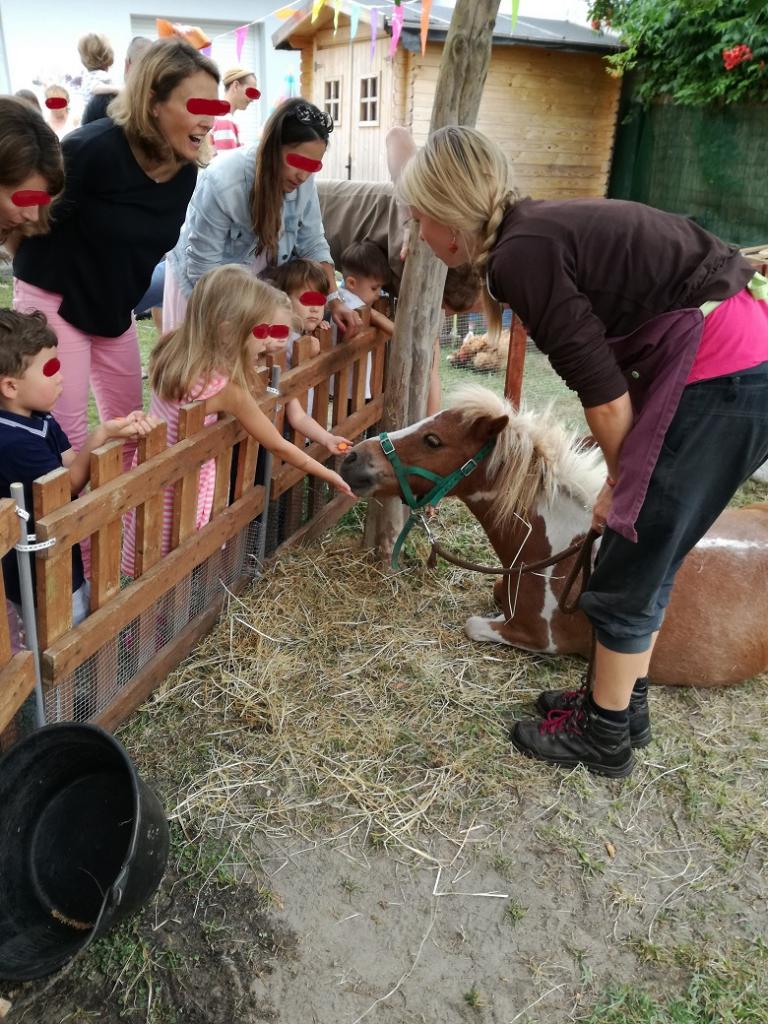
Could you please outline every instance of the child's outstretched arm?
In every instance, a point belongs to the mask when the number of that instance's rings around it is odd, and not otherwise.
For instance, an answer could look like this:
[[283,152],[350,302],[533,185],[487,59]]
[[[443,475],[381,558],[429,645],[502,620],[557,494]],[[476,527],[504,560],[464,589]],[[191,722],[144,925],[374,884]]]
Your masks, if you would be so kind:
[[373,326],[379,329],[389,337],[392,337],[394,330],[394,323],[385,315],[374,309],[370,309],[370,321]]
[[69,469],[72,495],[76,496],[88,482],[90,475],[90,453],[111,439],[136,439],[149,433],[159,421],[147,415],[141,410],[137,410],[124,417],[106,421],[89,434],[81,450],[77,452],[72,449],[62,453],[62,465]]
[[305,411],[298,400],[294,398],[288,401],[286,408],[286,414],[291,427],[311,440],[323,445],[334,455],[344,454],[353,446],[346,437],[332,434],[324,428]]
[[261,410],[251,395],[237,385],[229,383],[214,396],[206,400],[206,409],[207,413],[226,412],[238,419],[245,430],[263,446],[293,466],[326,481],[339,491],[350,497],[355,497],[350,487],[339,475],[313,459],[300,449],[285,439]]

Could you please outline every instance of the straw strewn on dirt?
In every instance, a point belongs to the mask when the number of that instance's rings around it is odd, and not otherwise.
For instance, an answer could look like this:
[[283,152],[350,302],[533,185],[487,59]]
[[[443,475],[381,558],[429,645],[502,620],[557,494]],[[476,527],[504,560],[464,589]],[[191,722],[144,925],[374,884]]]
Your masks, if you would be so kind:
[[[466,639],[461,626],[467,615],[492,610],[490,581],[442,566],[436,573],[417,567],[391,577],[360,550],[358,537],[341,532],[321,546],[286,555],[242,598],[231,598],[227,618],[156,696],[148,709],[161,732],[183,712],[183,737],[197,735],[198,756],[181,780],[173,816],[211,834],[262,834],[279,843],[322,835],[326,841],[354,838],[440,860],[469,843],[488,843],[511,819],[527,819],[551,843],[575,847],[583,864],[606,863],[604,840],[618,832],[643,862],[653,856],[657,833],[669,845],[670,816],[677,845],[704,843],[719,861],[738,850],[763,854],[768,834],[768,813],[759,794],[765,773],[760,740],[768,711],[764,680],[726,691],[653,691],[656,742],[640,755],[638,769],[627,783],[607,784],[580,771],[564,774],[514,755],[506,739],[506,720],[523,713],[541,687],[578,684],[585,665],[577,659],[548,659],[505,648],[477,645]],[[486,561],[492,558],[474,521],[457,505],[440,512],[454,545]],[[680,885],[709,884],[686,868]]]

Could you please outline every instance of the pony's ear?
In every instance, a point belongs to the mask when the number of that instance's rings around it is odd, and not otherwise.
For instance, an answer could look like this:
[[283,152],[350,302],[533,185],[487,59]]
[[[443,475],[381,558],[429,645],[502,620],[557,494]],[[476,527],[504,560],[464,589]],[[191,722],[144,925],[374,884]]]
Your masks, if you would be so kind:
[[505,429],[509,421],[509,416],[505,414],[497,417],[485,416],[479,418],[475,423],[475,431],[479,438],[484,441],[497,436]]

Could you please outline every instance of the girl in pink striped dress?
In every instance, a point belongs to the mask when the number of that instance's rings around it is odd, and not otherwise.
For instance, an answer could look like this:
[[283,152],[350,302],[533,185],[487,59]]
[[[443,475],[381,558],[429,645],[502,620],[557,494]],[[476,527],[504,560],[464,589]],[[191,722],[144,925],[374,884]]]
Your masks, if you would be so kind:
[[[343,479],[284,438],[260,409],[254,396],[264,392],[256,370],[256,361],[266,350],[270,340],[264,328],[276,324],[285,324],[285,297],[273,287],[255,278],[242,266],[226,265],[206,273],[195,285],[181,326],[163,336],[151,354],[149,370],[152,392],[150,415],[167,422],[168,445],[178,441],[179,411],[184,404],[200,400],[206,401],[206,424],[215,422],[219,413],[229,413],[262,445],[284,461],[327,482],[348,497],[355,497]],[[210,520],[215,482],[215,460],[210,460],[200,467],[196,525],[199,530]],[[135,548],[135,514],[133,510],[124,517],[122,573],[134,576]],[[166,555],[170,549],[173,500],[173,488],[165,489],[162,552]],[[338,440],[312,420],[306,433],[335,451]]]

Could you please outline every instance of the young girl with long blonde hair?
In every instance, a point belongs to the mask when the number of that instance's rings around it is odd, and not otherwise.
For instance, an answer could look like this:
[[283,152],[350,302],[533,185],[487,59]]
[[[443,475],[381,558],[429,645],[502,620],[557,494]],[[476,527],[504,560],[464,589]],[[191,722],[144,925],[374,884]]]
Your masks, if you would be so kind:
[[[192,401],[206,401],[206,424],[215,422],[219,413],[230,413],[257,442],[290,464],[325,481],[350,498],[355,496],[341,477],[283,438],[260,408],[255,397],[264,388],[256,370],[256,361],[270,345],[269,328],[287,323],[286,298],[273,287],[252,277],[243,267],[227,265],[208,272],[196,283],[182,325],[161,338],[150,357],[151,415],[167,422],[168,444],[177,442],[180,407]],[[199,530],[210,520],[215,486],[215,460],[210,460],[200,467],[196,525]],[[135,516],[132,510],[125,518],[123,573],[134,574],[135,540]],[[339,440],[304,414],[297,426],[309,437],[336,452]],[[165,491],[162,551],[165,555],[170,548],[173,493],[171,487]]]

